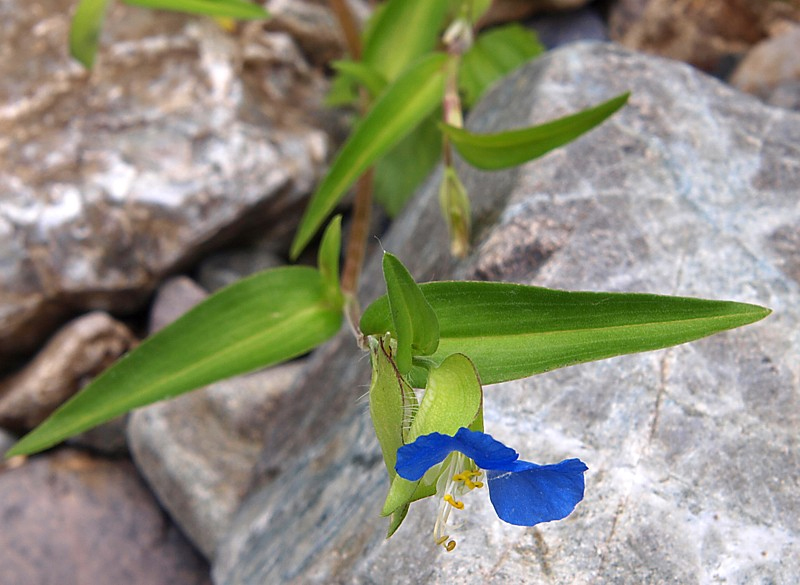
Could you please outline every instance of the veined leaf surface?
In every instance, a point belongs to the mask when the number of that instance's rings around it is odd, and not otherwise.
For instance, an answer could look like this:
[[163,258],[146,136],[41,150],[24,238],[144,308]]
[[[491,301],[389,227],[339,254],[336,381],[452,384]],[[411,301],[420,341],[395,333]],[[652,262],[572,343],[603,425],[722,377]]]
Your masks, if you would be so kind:
[[12,448],[6,456],[34,453],[49,447],[75,434],[96,426],[130,410],[198,388],[218,380],[281,362],[305,353],[334,335],[341,325],[341,307],[330,305],[320,273],[309,267],[286,267],[263,272],[242,280],[218,292],[145,341],[97,378]]
[[393,81],[410,65],[435,48],[439,33],[449,8],[449,0],[389,0],[376,10],[372,19],[368,25],[365,35],[363,61],[379,72],[389,81]]
[[[627,354],[669,347],[757,321],[767,316],[771,310],[756,305],[724,301],[630,293],[573,292],[507,283],[477,282],[434,282],[419,285],[437,316],[440,330],[439,346],[431,358],[436,364],[457,351],[466,355],[474,362],[484,385],[526,377],[565,366]],[[361,319],[361,330],[367,335],[392,331],[392,323],[385,295],[368,307]],[[414,366],[408,380],[416,387],[425,387],[426,372],[423,368]]]

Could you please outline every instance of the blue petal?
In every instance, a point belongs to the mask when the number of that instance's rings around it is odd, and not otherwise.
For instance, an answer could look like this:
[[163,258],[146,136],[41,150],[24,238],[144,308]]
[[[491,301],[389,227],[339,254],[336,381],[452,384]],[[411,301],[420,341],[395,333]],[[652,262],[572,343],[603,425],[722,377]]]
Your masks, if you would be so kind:
[[571,513],[584,494],[584,479],[583,474],[588,468],[580,459],[568,459],[557,464],[541,466],[524,461],[518,461],[506,471],[487,471],[488,486],[492,503],[499,517],[507,523],[523,526],[532,526],[542,522],[547,522],[562,519]]
[[476,465],[483,469],[511,469],[518,458],[518,453],[487,434],[461,427],[454,436],[436,433],[420,436],[413,442],[398,449],[395,469],[400,476],[407,480],[414,481],[421,479],[427,470],[441,462],[453,451],[458,451],[475,461]]

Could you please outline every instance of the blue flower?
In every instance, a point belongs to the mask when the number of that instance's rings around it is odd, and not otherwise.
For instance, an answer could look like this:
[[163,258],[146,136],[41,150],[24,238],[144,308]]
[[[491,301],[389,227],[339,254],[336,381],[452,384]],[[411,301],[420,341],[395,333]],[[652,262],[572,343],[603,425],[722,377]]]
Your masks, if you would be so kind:
[[500,518],[510,524],[525,526],[562,519],[571,513],[584,496],[584,473],[588,468],[580,459],[568,459],[554,465],[540,465],[520,460],[517,452],[485,433],[460,428],[454,436],[435,433],[420,436],[413,442],[398,449],[395,469],[400,476],[409,481],[419,481],[432,467],[445,462],[437,483],[437,493],[442,499],[434,533],[435,540],[451,551],[456,543],[443,533],[451,508],[463,509],[463,503],[457,499],[463,493],[483,486],[481,470],[485,470],[491,502]]

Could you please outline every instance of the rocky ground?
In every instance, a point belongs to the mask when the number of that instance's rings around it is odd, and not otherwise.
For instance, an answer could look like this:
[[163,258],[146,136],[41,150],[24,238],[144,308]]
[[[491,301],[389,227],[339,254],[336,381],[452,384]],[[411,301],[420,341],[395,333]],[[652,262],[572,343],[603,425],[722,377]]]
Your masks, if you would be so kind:
[[[396,537],[386,543],[378,510],[385,488],[381,461],[359,398],[369,374],[347,334],[335,339],[308,360],[230,380],[105,425],[47,454],[6,462],[0,470],[0,582],[33,584],[236,583],[589,583],[790,583],[799,572],[800,464],[796,450],[799,411],[800,177],[800,5],[796,1],[504,0],[486,17],[486,24],[522,18],[553,51],[493,90],[469,117],[471,128],[486,132],[546,120],[632,89],[630,105],[589,136],[519,169],[495,174],[462,171],[475,211],[474,253],[462,263],[449,258],[432,182],[381,239],[422,280],[452,277],[514,281],[569,289],[630,290],[733,299],[770,306],[776,313],[762,324],[669,350],[580,366],[488,389],[487,428],[537,461],[578,455],[589,464],[587,499],[567,522],[527,530],[501,525],[479,497],[460,531],[459,552],[449,555],[430,545],[431,517],[416,509]],[[2,53],[0,91],[0,452],[120,355],[219,287],[250,272],[282,264],[301,207],[346,129],[347,115],[324,109],[325,63],[344,49],[324,1],[272,0],[275,19],[225,32],[210,21],[114,5],[109,13],[97,68],[88,74],[66,56],[71,0],[9,1],[0,5]],[[374,257],[367,271],[365,299],[379,295],[382,284]]]

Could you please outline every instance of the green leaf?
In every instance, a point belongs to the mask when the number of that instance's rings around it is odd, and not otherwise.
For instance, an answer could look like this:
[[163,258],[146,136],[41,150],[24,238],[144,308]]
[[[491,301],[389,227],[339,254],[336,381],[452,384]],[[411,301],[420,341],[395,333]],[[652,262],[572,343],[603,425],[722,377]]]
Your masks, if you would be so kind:
[[324,290],[324,296],[334,310],[341,310],[344,304],[343,294],[340,287],[339,274],[339,263],[341,251],[341,215],[337,215],[330,222],[323,236],[318,253],[318,265]]
[[435,49],[439,34],[449,7],[449,0],[390,0],[375,12],[365,32],[364,48],[362,60],[385,77],[388,81],[393,81],[412,64]]
[[341,312],[330,307],[324,296],[324,285],[318,271],[307,267],[286,267],[263,272],[242,280],[218,292],[148,339],[97,378],[12,448],[7,455],[30,454],[47,448],[75,434],[96,426],[130,410],[198,388],[218,380],[281,362],[306,353],[338,332],[342,319]]
[[70,54],[88,69],[92,67],[96,56],[102,24],[107,6],[109,0],[82,0],[78,5],[72,21],[69,38]]
[[295,260],[348,189],[363,172],[413,130],[440,102],[443,92],[443,65],[447,56],[440,54],[433,54],[423,59],[388,87],[365,117],[359,122],[333,162],[327,174],[317,189],[305,211],[291,248],[291,257]]
[[402,140],[387,154],[375,164],[374,191],[376,200],[383,206],[391,217],[397,216],[418,187],[428,176],[434,168],[441,155],[442,137],[437,121],[441,113],[437,111],[423,121],[407,136]]
[[492,0],[449,0],[450,6],[450,14],[454,17],[465,18],[473,25],[488,11],[492,4]]
[[419,407],[414,391],[397,371],[393,358],[389,335],[379,338],[370,335],[368,339],[372,365],[372,375],[369,396],[370,415],[381,449],[390,480],[396,476],[395,468],[397,451],[405,442],[412,415]]
[[[436,432],[453,436],[461,427],[470,427],[475,421],[482,409],[483,394],[478,373],[469,358],[462,354],[453,354],[444,359],[439,367],[432,370],[429,375],[425,392],[409,431],[406,442],[411,443],[420,436]],[[415,497],[419,481],[414,482],[395,476],[393,480],[382,511],[382,515],[389,515],[402,506],[406,505]]]
[[[419,286],[438,318],[440,333],[439,347],[431,358],[435,364],[454,352],[461,352],[473,359],[484,385],[522,378],[566,366],[620,355],[669,347],[757,321],[771,313],[769,309],[750,304],[648,294],[575,292],[505,283],[477,282],[432,282]],[[367,335],[388,330],[393,325],[385,295],[368,307],[361,319],[361,330]],[[415,387],[423,387],[426,375],[424,368],[414,367],[408,381]]]
[[624,105],[630,94],[625,93],[599,105],[569,116],[538,126],[492,134],[474,134],[466,130],[445,125],[441,127],[463,158],[472,165],[480,169],[495,170],[516,166],[540,156],[573,140],[598,125]]
[[269,13],[261,6],[244,0],[123,0],[126,4],[155,9],[165,10],[210,16],[240,19],[261,19],[269,17]]
[[505,26],[494,28],[478,36],[474,44],[463,57],[459,71],[459,86],[464,95],[463,101],[466,107],[471,107],[492,84],[515,69],[542,53],[544,49],[533,32],[517,24],[510,24]]
[[367,64],[350,60],[340,60],[331,63],[332,67],[343,77],[364,87],[372,98],[379,96],[387,86],[388,82],[382,74]]
[[400,374],[405,375],[411,368],[413,355],[431,355],[436,351],[439,341],[439,328],[436,316],[411,275],[398,259],[392,254],[384,253],[382,266],[387,288],[387,297],[393,326],[384,330],[393,332],[398,345],[395,360]]

